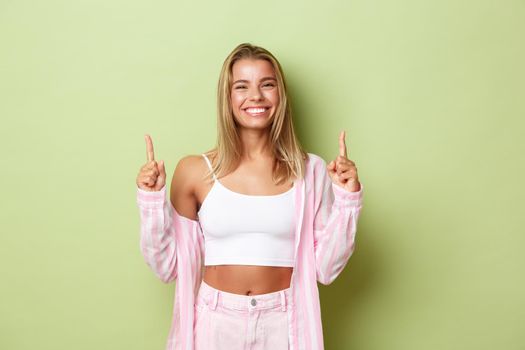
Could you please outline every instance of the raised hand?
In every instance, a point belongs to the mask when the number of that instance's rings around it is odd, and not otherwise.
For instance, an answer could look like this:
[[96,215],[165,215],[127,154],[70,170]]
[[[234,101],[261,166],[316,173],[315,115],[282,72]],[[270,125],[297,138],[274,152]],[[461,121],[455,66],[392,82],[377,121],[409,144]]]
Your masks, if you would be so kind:
[[361,186],[358,180],[357,169],[354,162],[348,159],[345,141],[345,132],[341,131],[339,139],[339,154],[336,159],[331,161],[327,166],[327,170],[332,182],[342,187],[350,192],[356,192],[360,190]]
[[148,191],[159,191],[165,185],[166,181],[166,175],[165,170],[164,161],[160,161],[157,163],[154,158],[154,153],[153,144],[150,136],[146,134],[145,136],[147,155],[147,162],[141,168],[137,177],[136,182],[137,186],[141,189]]

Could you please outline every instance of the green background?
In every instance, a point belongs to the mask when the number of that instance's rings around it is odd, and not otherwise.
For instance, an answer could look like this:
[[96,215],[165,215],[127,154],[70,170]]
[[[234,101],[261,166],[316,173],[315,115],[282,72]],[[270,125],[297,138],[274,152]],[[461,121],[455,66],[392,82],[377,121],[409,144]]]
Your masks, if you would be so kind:
[[216,84],[223,60],[238,43],[251,42],[269,49],[281,62],[289,83],[297,132],[305,148],[329,161],[337,156],[339,131],[345,129],[349,158],[356,162],[361,181],[366,187],[355,252],[343,273],[331,286],[320,286],[326,349],[364,350],[525,349],[524,215],[523,160],[525,125],[525,3],[521,1],[276,1],[254,2],[129,1],[1,0],[0,5],[0,97],[2,172],[0,267],[0,349],[164,349],[171,319],[174,284],[162,284],[147,267],[139,251],[139,216],[135,201],[135,178],[146,157],[144,133],[152,135],[157,160],[165,160],[169,179],[180,157],[204,152],[214,146],[216,134]]

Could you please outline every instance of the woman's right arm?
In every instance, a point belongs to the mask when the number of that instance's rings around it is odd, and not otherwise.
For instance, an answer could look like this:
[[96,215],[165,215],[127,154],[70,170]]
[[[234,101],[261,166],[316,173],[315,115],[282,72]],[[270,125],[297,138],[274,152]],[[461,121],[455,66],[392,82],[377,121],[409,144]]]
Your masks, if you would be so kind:
[[193,187],[191,182],[192,176],[191,156],[185,157],[180,160],[175,169],[171,185],[170,200],[167,199],[166,192],[164,165],[161,161],[159,166],[154,160],[152,141],[147,136],[146,141],[148,149],[148,163],[142,167],[137,178],[137,203],[140,215],[140,246],[141,252],[147,264],[151,269],[163,282],[168,283],[174,280],[177,276],[177,236],[187,234],[179,231],[194,231],[197,222],[181,216],[179,212],[191,216],[191,207],[197,205],[193,193]]

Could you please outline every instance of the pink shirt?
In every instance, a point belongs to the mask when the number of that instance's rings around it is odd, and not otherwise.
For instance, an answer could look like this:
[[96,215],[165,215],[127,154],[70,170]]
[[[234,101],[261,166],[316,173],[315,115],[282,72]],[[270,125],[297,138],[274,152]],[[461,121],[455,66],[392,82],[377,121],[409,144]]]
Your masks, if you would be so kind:
[[[294,270],[291,279],[295,308],[288,309],[290,323],[288,332],[291,350],[324,350],[319,296],[317,282],[328,285],[341,273],[354,249],[358,218],[362,207],[363,183],[359,192],[350,192],[332,182],[326,170],[326,163],[321,157],[309,152],[304,179],[297,179],[295,195],[296,219]],[[146,262],[155,274],[165,283],[176,280],[175,294],[172,323],[165,350],[194,350],[193,334],[194,312],[194,302],[203,276],[204,256],[204,237],[198,220],[192,220],[179,214],[166,196],[166,185],[160,191],[150,192],[137,188],[137,202],[140,213],[140,248]]]

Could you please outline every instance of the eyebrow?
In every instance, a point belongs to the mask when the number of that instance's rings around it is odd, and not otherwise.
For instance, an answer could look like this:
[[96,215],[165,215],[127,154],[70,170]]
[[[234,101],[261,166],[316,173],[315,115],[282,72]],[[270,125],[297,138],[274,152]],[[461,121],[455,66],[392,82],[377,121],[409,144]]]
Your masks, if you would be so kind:
[[[263,77],[260,81],[262,82],[268,80],[272,80],[277,81],[277,79],[273,77]],[[250,81],[246,80],[240,79],[242,80],[238,80],[234,82],[232,83],[234,84],[243,82],[241,83],[250,83],[248,82]]]

